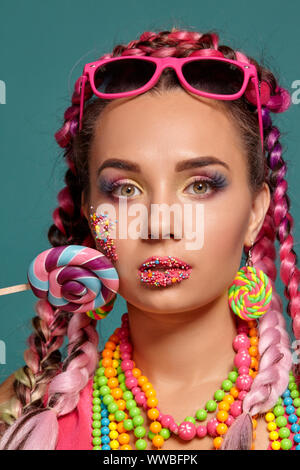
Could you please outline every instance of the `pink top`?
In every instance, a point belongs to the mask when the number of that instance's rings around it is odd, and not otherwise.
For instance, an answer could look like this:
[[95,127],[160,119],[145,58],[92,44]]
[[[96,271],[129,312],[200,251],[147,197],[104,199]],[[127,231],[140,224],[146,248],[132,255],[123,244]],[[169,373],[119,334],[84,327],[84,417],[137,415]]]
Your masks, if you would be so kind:
[[[80,398],[76,408],[71,412],[63,416],[59,416],[58,419],[59,428],[57,444],[55,450],[93,450],[92,437],[92,405],[93,377],[91,377],[85,387],[80,393]],[[44,406],[46,406],[48,397],[48,389],[44,397]]]

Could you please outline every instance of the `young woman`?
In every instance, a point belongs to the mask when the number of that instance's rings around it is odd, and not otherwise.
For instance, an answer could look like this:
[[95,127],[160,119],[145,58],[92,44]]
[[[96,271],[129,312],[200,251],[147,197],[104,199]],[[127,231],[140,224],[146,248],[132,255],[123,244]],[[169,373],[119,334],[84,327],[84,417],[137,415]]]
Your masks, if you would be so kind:
[[[201,33],[174,29],[168,31],[143,33],[139,39],[114,47],[113,52],[86,66],[83,75],[76,81],[71,106],[65,111],[63,127],[56,133],[56,141],[62,147],[68,168],[65,179],[66,187],[58,194],[59,206],[53,213],[54,223],[48,231],[52,247],[38,266],[48,272],[60,266],[58,260],[63,252],[66,266],[74,266],[68,256],[86,255],[85,269],[90,269],[97,250],[101,256],[101,268],[103,301],[97,310],[90,295],[85,308],[69,310],[65,301],[59,309],[51,296],[45,298],[31,277],[28,282],[39,297],[28,349],[24,355],[26,365],[2,385],[2,418],[4,431],[0,444],[0,449],[256,449],[299,449],[300,436],[298,376],[284,317],[282,301],[276,291],[276,238],[279,242],[280,274],[288,301],[287,312],[293,320],[293,332],[296,339],[300,338],[299,270],[291,232],[293,224],[285,176],[287,167],[282,155],[279,129],[272,124],[271,113],[285,112],[290,104],[289,92],[280,86],[272,72],[241,52],[220,44],[216,32]],[[112,334],[103,351],[99,351],[96,322],[111,310],[117,292],[128,302],[120,327]],[[152,207],[162,204],[184,211],[187,206],[199,246],[193,249],[187,242],[186,232],[176,236],[187,220],[171,216],[169,225],[150,215]],[[135,220],[137,206],[144,209],[135,232],[141,236],[111,236],[109,228],[121,226],[121,203],[125,204],[128,225]],[[68,278],[68,302],[89,295],[80,276],[73,270],[73,281]],[[59,350],[66,334],[69,340],[68,355],[63,362]],[[114,211],[115,217],[98,210],[104,204]],[[105,228],[105,237],[99,237],[100,226]],[[117,289],[111,286],[117,272]],[[106,268],[113,277],[105,276]]]

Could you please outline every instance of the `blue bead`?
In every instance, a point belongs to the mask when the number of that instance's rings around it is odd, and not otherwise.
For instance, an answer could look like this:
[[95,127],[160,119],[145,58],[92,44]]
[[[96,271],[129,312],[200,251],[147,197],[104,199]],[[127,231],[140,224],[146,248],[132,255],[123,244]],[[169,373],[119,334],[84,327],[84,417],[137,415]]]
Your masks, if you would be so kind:
[[300,450],[300,445],[298,444],[295,448],[295,450]]
[[300,443],[300,435],[299,434],[295,434],[297,435],[294,435],[294,440],[296,443]]
[[110,446],[108,444],[104,444],[102,447],[102,450],[112,450]]
[[111,441],[110,440],[109,436],[105,435],[101,437],[101,443],[103,444],[107,444]]
[[289,397],[290,395],[290,390],[288,389],[282,394],[282,397],[286,398],[284,397]]
[[159,260],[155,260],[155,264],[159,264]]
[[287,406],[292,404],[293,403],[293,399],[289,397],[286,397],[284,400],[284,405],[285,405]]
[[294,423],[291,427],[292,434],[293,433],[297,433],[300,429],[300,425],[296,423]]
[[101,429],[101,433],[103,434],[107,434],[105,435],[109,434],[110,430],[107,426],[103,426]]
[[103,418],[108,416],[108,410],[103,410],[102,412],[101,410],[101,415]]
[[288,422],[292,424],[292,423],[296,423],[298,419],[298,418],[295,414],[291,414],[288,418]]
[[108,426],[110,422],[110,420],[106,417],[102,419],[101,420],[101,424],[104,426]]
[[294,413],[295,409],[295,407],[291,405],[290,405],[286,407],[286,412],[287,414],[291,414]]

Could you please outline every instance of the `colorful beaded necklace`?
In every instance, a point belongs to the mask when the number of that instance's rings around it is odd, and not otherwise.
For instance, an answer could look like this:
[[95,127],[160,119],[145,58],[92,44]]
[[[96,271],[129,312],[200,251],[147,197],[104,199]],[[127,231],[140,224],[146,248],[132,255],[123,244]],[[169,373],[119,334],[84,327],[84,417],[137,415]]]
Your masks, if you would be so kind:
[[[196,435],[199,439],[209,435],[213,438],[213,449],[220,449],[224,435],[235,420],[242,412],[242,403],[257,373],[259,361],[257,320],[247,322],[239,320],[236,337],[233,342],[233,347],[236,352],[234,362],[235,366],[223,382],[221,388],[215,392],[214,399],[207,401],[205,407],[197,410],[194,417],[188,415],[181,424],[175,422],[172,416],[162,414],[158,406],[158,400],[153,386],[131,359],[132,345],[129,340],[128,313],[122,315],[122,326],[116,330],[106,343],[94,377],[92,407],[92,442],[94,450],[131,450],[129,432],[133,431],[136,438],[135,445],[137,450],[147,449],[146,430],[138,405],[143,406],[151,422],[147,436],[152,443],[154,449],[161,449],[165,441],[173,433],[184,440],[192,440]],[[291,449],[293,444],[289,434],[294,433],[294,443],[300,443],[300,426],[296,423],[299,409],[294,413],[295,407],[300,405],[299,393],[294,378],[291,372],[289,387],[278,400],[273,409],[265,414],[270,441],[269,449]],[[257,425],[257,415],[252,418],[253,430],[253,441],[255,437],[255,429]],[[205,425],[207,414],[217,412]],[[290,408],[284,410],[282,403]],[[200,425],[196,427],[196,420],[200,421]],[[254,450],[254,443],[250,449]],[[295,447],[299,451],[300,445]]]

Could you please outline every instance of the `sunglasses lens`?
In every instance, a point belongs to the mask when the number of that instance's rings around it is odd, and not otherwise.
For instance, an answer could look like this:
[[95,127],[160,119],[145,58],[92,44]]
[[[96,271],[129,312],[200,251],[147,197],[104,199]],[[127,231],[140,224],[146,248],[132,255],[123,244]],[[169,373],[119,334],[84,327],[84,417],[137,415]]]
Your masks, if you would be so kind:
[[242,69],[235,65],[230,63],[210,59],[208,60],[202,59],[200,60],[190,61],[183,65],[182,72],[185,79],[191,86],[200,91],[206,91],[204,92],[224,95],[234,95],[241,89],[244,81],[244,73]]
[[138,89],[144,86],[152,77],[156,69],[156,65],[152,62],[140,59],[133,59],[123,59],[105,63],[98,68],[95,73],[94,80],[95,86],[98,91],[102,93],[112,94],[125,92]]

